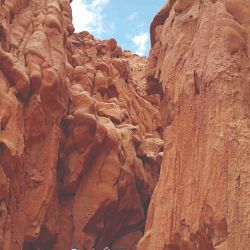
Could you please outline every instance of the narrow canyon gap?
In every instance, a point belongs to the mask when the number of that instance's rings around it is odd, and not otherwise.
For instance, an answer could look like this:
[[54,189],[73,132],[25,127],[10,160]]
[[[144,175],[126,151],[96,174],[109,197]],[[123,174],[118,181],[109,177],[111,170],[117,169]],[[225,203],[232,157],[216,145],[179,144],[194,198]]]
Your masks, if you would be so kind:
[[250,246],[250,120],[250,0],[169,0],[154,18],[150,30],[152,48],[148,60],[121,49],[114,38],[103,41],[94,38],[89,32],[74,33],[70,0],[0,0],[0,250],[67,250],[72,249],[101,250],[107,247],[111,249],[164,250],[248,250]]

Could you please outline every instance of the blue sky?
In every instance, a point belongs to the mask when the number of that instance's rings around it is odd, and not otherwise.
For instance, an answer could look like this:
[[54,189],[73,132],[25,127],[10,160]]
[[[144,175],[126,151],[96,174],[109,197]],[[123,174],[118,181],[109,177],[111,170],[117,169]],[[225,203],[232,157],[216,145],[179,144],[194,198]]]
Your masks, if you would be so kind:
[[123,49],[128,49],[138,54],[147,56],[150,48],[149,27],[155,15],[166,2],[168,0],[74,0],[71,4],[73,15],[73,22],[77,33],[78,32],[86,30],[93,34],[96,38],[103,39],[115,38]]

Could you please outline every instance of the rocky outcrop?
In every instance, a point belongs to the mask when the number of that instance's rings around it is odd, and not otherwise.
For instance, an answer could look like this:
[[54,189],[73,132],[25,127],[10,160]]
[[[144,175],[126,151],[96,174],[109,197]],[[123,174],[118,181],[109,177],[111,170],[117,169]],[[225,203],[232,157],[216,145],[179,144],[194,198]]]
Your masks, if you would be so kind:
[[154,192],[148,213],[145,234],[139,243],[137,249],[144,250],[176,249],[225,250],[247,250],[250,246],[250,170],[249,166],[250,158],[250,65],[249,61],[250,47],[250,0],[175,0],[168,3],[155,18],[151,27],[151,35],[152,47],[146,71],[146,77],[148,82],[147,89],[149,93],[157,93],[161,95],[161,113],[163,122],[165,147],[159,182]]
[[134,249],[143,233],[145,218],[150,198],[156,184],[163,155],[163,142],[161,138],[161,121],[158,109],[159,97],[157,93],[153,98],[146,96],[143,71],[146,60],[121,49],[114,39],[103,41],[96,40],[87,31],[75,35],[71,20],[70,0],[35,0],[9,1],[0,1],[0,122],[1,126],[0,137],[0,249],[7,250],[51,249],[55,250],[82,249],[103,249],[104,247]]
[[169,0],[156,16],[151,25],[151,52],[148,60],[121,49],[115,39],[99,41],[86,31],[75,35],[71,20],[70,0],[0,0],[0,250],[52,250],[121,248],[144,250],[248,250],[250,246],[250,189],[249,185],[250,139],[250,62],[250,0]]

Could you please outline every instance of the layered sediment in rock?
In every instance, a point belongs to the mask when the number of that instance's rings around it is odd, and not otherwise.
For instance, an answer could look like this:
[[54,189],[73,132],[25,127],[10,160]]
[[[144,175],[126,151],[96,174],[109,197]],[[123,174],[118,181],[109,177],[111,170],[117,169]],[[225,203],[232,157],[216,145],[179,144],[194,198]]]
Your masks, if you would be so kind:
[[142,250],[150,249],[160,250],[195,249],[246,250],[250,248],[250,119],[250,65],[249,61],[250,49],[250,1],[246,0],[175,0],[170,0],[159,13],[154,20],[151,27],[151,36],[152,48],[149,59],[147,69],[148,92],[162,94],[161,113],[163,122],[165,147],[159,182],[154,192],[148,214],[145,235],[136,248]]
[[159,101],[159,94],[149,98],[146,94],[143,71],[146,60],[128,52],[123,52],[114,39],[103,41],[96,40],[87,31],[75,35],[71,20],[70,0],[47,0],[13,1],[0,1],[0,121],[1,125],[0,138],[0,249],[7,250],[50,249],[67,250],[73,247],[80,249],[103,249],[104,247],[134,249],[143,232],[146,213],[152,192],[157,181],[163,153],[163,142],[161,138],[161,121],[158,109]]

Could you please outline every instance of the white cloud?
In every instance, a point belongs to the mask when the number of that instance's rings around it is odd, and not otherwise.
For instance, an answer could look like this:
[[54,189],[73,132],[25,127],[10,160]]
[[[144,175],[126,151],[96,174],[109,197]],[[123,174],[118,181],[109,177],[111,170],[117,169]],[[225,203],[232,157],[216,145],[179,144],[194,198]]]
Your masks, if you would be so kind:
[[139,13],[135,11],[135,12],[130,13],[128,17],[127,16],[127,20],[131,22],[132,21],[135,19],[138,14]]
[[109,26],[110,31],[109,31],[111,35],[114,35],[116,31],[116,27],[115,23],[112,22]]
[[135,36],[131,39],[134,44],[135,46],[136,44],[137,50],[136,48],[136,53],[141,56],[145,55],[147,48],[147,43],[149,39],[149,36],[147,32],[146,32]]
[[92,1],[86,0],[74,0],[71,4],[73,17],[73,22],[75,29],[76,32],[84,31],[86,30],[92,33],[95,33],[100,34],[104,32],[104,27],[103,20],[104,16],[103,11],[105,7],[109,2],[111,0],[90,0]]

